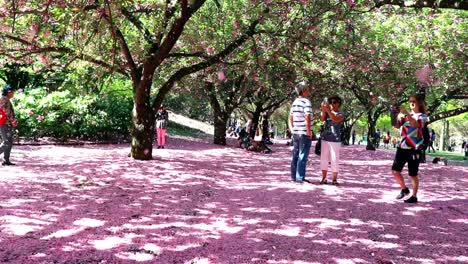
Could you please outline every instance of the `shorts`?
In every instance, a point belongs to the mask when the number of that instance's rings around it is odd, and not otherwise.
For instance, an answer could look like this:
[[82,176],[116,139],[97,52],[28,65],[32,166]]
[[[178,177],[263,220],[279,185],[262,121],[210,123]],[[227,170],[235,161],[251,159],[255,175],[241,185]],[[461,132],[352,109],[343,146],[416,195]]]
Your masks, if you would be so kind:
[[397,151],[393,162],[392,169],[394,171],[396,171],[401,172],[406,163],[408,163],[408,171],[409,176],[415,177],[418,176],[419,166],[420,162],[421,150],[409,149],[405,149],[397,148]]

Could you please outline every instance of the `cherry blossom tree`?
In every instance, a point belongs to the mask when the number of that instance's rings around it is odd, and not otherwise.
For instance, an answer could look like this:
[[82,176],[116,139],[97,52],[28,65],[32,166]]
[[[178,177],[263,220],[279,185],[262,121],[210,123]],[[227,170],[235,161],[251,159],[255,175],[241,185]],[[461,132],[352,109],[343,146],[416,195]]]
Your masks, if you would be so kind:
[[[131,156],[136,159],[147,160],[152,158],[152,148],[154,129],[154,111],[162,102],[175,83],[184,77],[216,63],[240,46],[254,34],[264,9],[262,5],[257,5],[257,9],[251,8],[255,18],[246,17],[238,34],[234,35],[219,49],[194,47],[190,49],[179,41],[189,20],[196,15],[207,1],[203,0],[157,1],[142,1],[138,3],[130,1],[74,2],[37,0],[39,1],[7,1],[0,10],[1,29],[0,37],[3,41],[0,47],[0,56],[7,56],[3,62],[11,60],[29,62],[38,61],[47,67],[58,66],[66,67],[78,60],[87,61],[107,71],[120,74],[131,80],[134,102],[131,133],[132,135]],[[152,96],[153,83],[159,87],[156,95]],[[218,1],[208,1],[212,5],[219,5]]]

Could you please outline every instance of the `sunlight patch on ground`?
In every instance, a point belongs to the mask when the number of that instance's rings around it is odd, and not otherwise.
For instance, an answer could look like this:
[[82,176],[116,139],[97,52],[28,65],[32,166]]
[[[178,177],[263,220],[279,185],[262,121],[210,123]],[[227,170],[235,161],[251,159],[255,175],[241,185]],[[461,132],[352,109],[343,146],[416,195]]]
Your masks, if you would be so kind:
[[184,262],[184,264],[210,264],[210,262],[208,258],[201,258],[197,257],[193,259],[188,261]]
[[303,219],[302,221],[306,223],[319,223],[318,228],[323,229],[339,229],[340,224],[341,225],[345,225],[348,223],[345,223],[345,222],[332,219],[323,218],[320,218],[316,219]]
[[400,244],[387,242],[378,241],[374,241],[367,239],[355,239],[355,241],[356,241],[371,248],[376,248],[389,249],[393,249],[401,247],[398,245]]
[[394,204],[399,201],[394,198],[396,197],[398,193],[396,194],[394,194],[398,191],[392,192],[394,191],[384,191],[383,190],[382,195],[379,199],[372,198],[374,199],[368,199],[368,201],[375,203],[379,203]]
[[132,243],[131,239],[129,239],[118,237],[112,236],[114,237],[108,237],[101,240],[95,240],[90,242],[96,249],[101,250],[106,250],[114,248],[123,245],[127,245]]
[[368,263],[368,262],[362,259],[357,258],[349,259],[340,259],[336,258],[333,260],[335,260],[337,264],[351,264],[364,263]]
[[146,253],[140,252],[120,252],[114,255],[119,258],[124,259],[130,260],[138,262],[150,261],[154,259],[154,255]]
[[198,243],[190,243],[188,244],[182,245],[178,245],[172,248],[172,250],[177,251],[182,251],[192,248],[196,248],[200,246]]
[[26,203],[34,202],[37,200],[31,199],[18,199],[12,198],[0,204],[1,207],[16,207],[22,205]]
[[457,223],[466,224],[468,225],[468,223],[467,219],[448,219],[449,222]]
[[76,225],[84,227],[98,227],[102,226],[107,222],[105,221],[98,220],[96,219],[87,218],[83,218],[78,220],[77,220],[72,223],[75,225]]
[[57,238],[68,237],[76,234],[86,229],[83,227],[75,227],[73,228],[64,230],[60,230],[53,233],[49,235],[42,238],[40,239],[47,240],[53,238]]
[[24,235],[30,232],[37,231],[41,229],[46,225],[50,225],[50,223],[45,221],[15,216],[0,216],[0,222],[4,222],[0,227],[4,232],[9,233],[15,235]]
[[267,263],[274,264],[322,264],[322,262],[305,261],[295,260],[294,261],[288,260],[268,260]]
[[441,262],[454,261],[458,263],[467,263],[468,261],[468,256],[466,255],[461,255],[463,256],[458,256],[450,257],[452,256],[447,256],[443,258],[442,258],[437,259]]
[[299,236],[301,229],[300,227],[290,226],[282,226],[282,228],[280,229],[257,229],[257,231],[256,232],[272,234],[285,236],[290,237],[295,237]]
[[277,213],[280,211],[276,210],[272,210],[272,208],[262,208],[252,207],[248,207],[246,208],[242,208],[241,211],[249,212],[266,213]]

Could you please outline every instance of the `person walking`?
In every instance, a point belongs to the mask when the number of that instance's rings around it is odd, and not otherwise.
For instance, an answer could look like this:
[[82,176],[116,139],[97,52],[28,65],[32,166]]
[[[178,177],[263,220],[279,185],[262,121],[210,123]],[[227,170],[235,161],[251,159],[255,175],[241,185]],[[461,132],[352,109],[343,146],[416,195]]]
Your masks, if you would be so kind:
[[1,164],[4,166],[16,165],[10,161],[10,156],[12,148],[13,142],[13,128],[17,127],[17,122],[15,118],[14,110],[12,104],[10,100],[14,95],[14,90],[8,85],[3,88],[2,95],[0,99],[0,112],[4,117],[2,123],[0,126],[0,135],[2,139],[2,143],[0,145],[0,155],[2,152],[4,156],[4,160]]
[[436,134],[433,128],[431,131],[430,138],[430,140],[428,148],[428,152],[430,152],[431,148],[432,148],[432,149],[435,154],[434,143],[436,139]]
[[321,183],[326,185],[327,181],[328,165],[330,163],[333,176],[332,184],[337,186],[338,182],[337,180],[339,169],[339,159],[341,144],[342,125],[346,115],[338,109],[342,106],[342,99],[338,96],[334,96],[328,99],[328,102],[322,102],[321,109],[321,115],[320,120],[325,123],[321,138],[321,162],[322,178]]
[[352,145],[356,144],[355,143],[356,136],[356,132],[354,129],[352,132]]
[[293,147],[291,165],[291,180],[297,182],[302,183],[305,179],[306,167],[311,145],[312,133],[311,129],[312,111],[311,103],[308,98],[310,95],[310,88],[306,81],[302,81],[295,87],[298,97],[294,101],[290,110],[288,122],[288,126],[292,134],[292,143]]
[[161,105],[156,115],[157,143],[158,147],[156,148],[160,149],[160,148],[164,149],[165,145],[165,139],[166,131],[169,119],[168,113],[166,109],[165,105]]
[[412,112],[408,112],[404,106],[400,106],[400,113],[405,115],[393,126],[400,129],[401,140],[398,145],[392,167],[392,174],[402,189],[396,198],[401,199],[410,194],[409,188],[407,187],[403,178],[401,172],[406,163],[408,163],[408,173],[412,182],[413,192],[411,197],[405,200],[406,203],[418,203],[417,195],[419,184],[418,174],[419,168],[421,151],[424,148],[423,141],[422,129],[425,125],[427,117],[424,97],[420,95],[412,95],[409,100],[409,105]]

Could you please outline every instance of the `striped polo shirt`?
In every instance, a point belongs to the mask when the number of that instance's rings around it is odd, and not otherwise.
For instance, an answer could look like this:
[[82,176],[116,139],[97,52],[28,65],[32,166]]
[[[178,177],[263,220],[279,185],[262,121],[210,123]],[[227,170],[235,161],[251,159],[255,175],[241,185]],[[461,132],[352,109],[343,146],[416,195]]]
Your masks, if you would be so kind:
[[305,116],[308,114],[310,115],[312,120],[312,111],[311,102],[307,98],[299,97],[293,102],[290,112],[290,116],[292,116],[293,120],[293,129],[292,134],[294,134],[305,135],[307,131],[306,128]]

